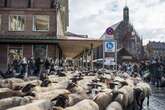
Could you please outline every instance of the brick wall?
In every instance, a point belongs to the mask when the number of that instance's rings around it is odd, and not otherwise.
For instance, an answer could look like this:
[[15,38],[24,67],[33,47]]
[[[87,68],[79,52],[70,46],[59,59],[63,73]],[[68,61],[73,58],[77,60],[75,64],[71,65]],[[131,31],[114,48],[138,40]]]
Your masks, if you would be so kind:
[[[4,8],[4,0],[0,0],[0,14],[2,21],[1,19],[2,24],[2,28],[0,32],[0,35],[32,35],[41,36],[39,35],[46,36],[56,36],[56,26],[57,22],[56,17],[56,8],[50,8],[51,0],[31,0],[32,6],[32,8],[27,8],[28,6],[28,0],[8,0],[8,7],[6,8]],[[35,15],[48,15],[49,17],[49,31],[34,31],[32,30],[33,24],[33,16]],[[9,16],[12,15],[24,15],[25,17],[25,27],[24,31],[19,31],[15,32],[9,31]]]
[[59,49],[57,45],[48,45],[48,57],[55,58],[55,57],[58,58],[59,56]]
[[28,44],[30,45],[23,45],[23,53],[24,57],[29,58],[32,56],[32,45]]
[[33,4],[32,2],[33,6],[31,7],[36,8],[50,8],[51,4],[51,0],[32,0]]
[[27,8],[28,6],[28,0],[10,0],[10,7],[15,8]]
[[[7,4],[8,2],[7,7],[12,8],[28,8],[29,0],[7,0]],[[51,1],[53,0],[31,0],[31,7],[34,8],[50,8],[51,4]],[[4,1],[6,0],[0,0],[0,7],[4,7]]]
[[[32,11],[34,10],[28,11],[21,11],[7,10],[3,11],[5,10],[0,10],[1,19],[2,26],[1,26],[2,28],[0,32],[0,35],[32,35],[41,36],[39,35],[46,36],[56,36],[56,16],[55,11],[45,11],[47,10],[43,11],[42,10]],[[38,31],[34,31],[32,30],[33,24],[33,16],[36,15],[48,15],[49,17],[49,31],[43,31],[45,32]],[[18,32],[19,31],[12,32],[14,31],[9,31],[9,16],[11,15],[24,15],[25,17],[25,26],[24,31],[20,31]]]

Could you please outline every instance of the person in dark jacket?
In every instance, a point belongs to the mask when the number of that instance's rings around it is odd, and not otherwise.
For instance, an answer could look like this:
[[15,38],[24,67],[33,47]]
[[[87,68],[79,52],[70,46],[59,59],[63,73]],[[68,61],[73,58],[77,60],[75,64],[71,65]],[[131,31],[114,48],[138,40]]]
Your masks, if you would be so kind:
[[30,76],[34,75],[35,65],[35,61],[33,57],[31,57],[28,61],[28,71],[29,75],[32,75]]
[[35,71],[35,75],[38,76],[40,75],[41,71],[42,63],[44,62],[42,62],[40,57],[38,57],[35,62],[36,70]]
[[51,66],[51,62],[49,58],[47,58],[44,64],[45,69],[49,74]]

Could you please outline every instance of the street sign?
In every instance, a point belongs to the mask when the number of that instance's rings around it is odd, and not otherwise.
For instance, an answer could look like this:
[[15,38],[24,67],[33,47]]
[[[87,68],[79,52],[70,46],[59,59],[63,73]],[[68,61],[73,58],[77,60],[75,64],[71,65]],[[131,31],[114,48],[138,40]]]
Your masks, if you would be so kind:
[[113,35],[113,30],[114,32],[113,28],[110,27],[106,29],[106,33],[109,35]]
[[115,52],[116,50],[116,42],[114,41],[105,41],[104,45],[105,51],[106,52]]

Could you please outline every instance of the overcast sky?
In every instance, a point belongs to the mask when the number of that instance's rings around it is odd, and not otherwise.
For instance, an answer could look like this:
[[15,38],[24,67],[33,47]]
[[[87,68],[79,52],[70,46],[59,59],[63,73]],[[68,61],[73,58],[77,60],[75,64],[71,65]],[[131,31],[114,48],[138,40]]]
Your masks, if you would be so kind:
[[[122,14],[123,8],[125,5],[125,0],[69,0],[70,2],[70,10],[69,8],[70,20],[69,31],[80,34],[86,34],[90,36],[88,37],[98,38],[105,32],[106,28],[122,20]],[[139,34],[144,40],[144,44],[146,44],[149,40],[154,41],[152,40],[164,42],[165,40],[165,0],[128,0],[128,6],[130,10],[130,22],[132,23]]]

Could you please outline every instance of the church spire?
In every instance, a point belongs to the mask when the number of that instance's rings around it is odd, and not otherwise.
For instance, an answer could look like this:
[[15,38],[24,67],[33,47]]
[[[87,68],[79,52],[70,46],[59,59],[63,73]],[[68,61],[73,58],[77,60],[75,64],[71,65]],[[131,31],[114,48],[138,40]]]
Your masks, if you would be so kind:
[[127,0],[126,0],[124,9],[123,10],[123,19],[125,23],[128,23],[129,21],[129,9],[127,5]]

